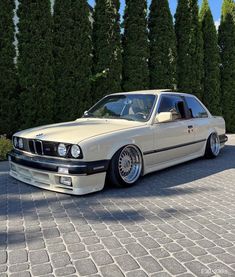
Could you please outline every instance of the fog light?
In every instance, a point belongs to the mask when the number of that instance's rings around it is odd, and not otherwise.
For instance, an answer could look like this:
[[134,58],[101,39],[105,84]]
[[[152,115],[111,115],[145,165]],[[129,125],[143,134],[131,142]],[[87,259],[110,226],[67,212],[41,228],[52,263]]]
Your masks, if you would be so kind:
[[72,178],[71,177],[67,177],[61,176],[60,179],[60,184],[62,184],[66,186],[72,186]]
[[69,169],[67,168],[59,167],[58,169],[58,173],[64,174],[68,174],[69,173]]

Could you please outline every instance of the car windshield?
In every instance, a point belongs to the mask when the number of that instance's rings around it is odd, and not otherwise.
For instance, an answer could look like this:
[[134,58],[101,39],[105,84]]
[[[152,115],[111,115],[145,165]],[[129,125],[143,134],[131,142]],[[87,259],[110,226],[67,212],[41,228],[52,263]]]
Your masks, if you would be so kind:
[[108,118],[117,119],[123,119],[137,121],[147,121],[151,114],[156,97],[155,95],[147,94],[118,94],[116,95],[111,95],[106,97],[101,100],[96,104],[88,111],[84,113],[84,117]]

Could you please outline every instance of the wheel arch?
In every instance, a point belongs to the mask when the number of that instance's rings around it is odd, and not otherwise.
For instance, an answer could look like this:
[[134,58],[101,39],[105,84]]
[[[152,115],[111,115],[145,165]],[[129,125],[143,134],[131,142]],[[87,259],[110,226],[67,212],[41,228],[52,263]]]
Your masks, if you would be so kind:
[[[128,146],[135,146],[139,151],[141,155],[142,163],[141,177],[142,176],[143,176],[145,164],[144,163],[143,153],[140,147],[136,144],[132,142],[125,142],[127,143],[123,143],[119,145],[115,146],[115,149],[114,147],[112,153],[113,154],[109,153],[109,157],[110,161],[111,161],[118,152],[119,151],[124,148]],[[109,164],[109,169],[110,167],[110,163]]]

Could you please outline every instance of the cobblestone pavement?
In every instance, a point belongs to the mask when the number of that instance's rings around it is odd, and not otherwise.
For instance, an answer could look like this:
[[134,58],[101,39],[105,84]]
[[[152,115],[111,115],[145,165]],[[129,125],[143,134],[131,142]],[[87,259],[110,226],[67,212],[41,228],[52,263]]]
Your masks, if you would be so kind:
[[14,180],[8,176],[6,164],[0,163],[0,276],[94,276],[135,277],[146,276],[159,277],[176,276],[186,277],[195,276],[235,276],[235,136],[230,136],[228,144],[219,157],[214,160],[200,159],[146,176],[140,180],[136,186],[128,189],[119,189],[109,188],[99,193],[81,197],[77,197],[41,190]]

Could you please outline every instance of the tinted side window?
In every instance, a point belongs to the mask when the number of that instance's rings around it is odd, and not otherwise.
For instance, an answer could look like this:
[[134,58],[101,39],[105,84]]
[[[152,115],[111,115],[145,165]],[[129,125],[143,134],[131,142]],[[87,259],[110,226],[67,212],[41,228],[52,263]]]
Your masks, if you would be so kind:
[[208,117],[208,113],[207,112],[199,102],[193,97],[185,97],[190,113],[193,118],[204,118]]
[[182,98],[178,96],[173,95],[171,96],[163,95],[165,96],[162,96],[159,108],[158,113],[165,112],[172,112],[174,115],[174,117],[173,117],[175,120],[185,118],[185,113],[184,102]]

